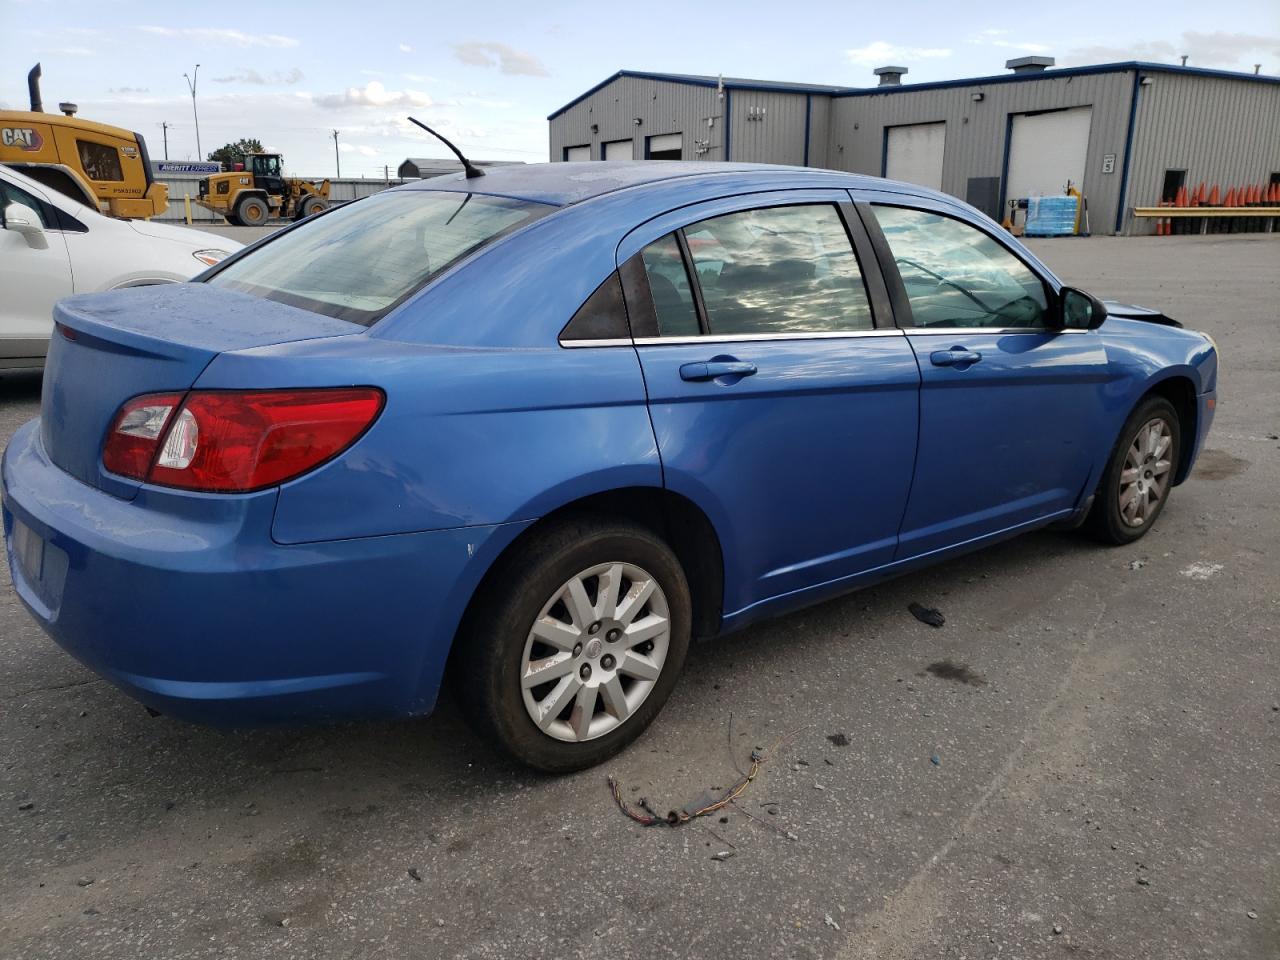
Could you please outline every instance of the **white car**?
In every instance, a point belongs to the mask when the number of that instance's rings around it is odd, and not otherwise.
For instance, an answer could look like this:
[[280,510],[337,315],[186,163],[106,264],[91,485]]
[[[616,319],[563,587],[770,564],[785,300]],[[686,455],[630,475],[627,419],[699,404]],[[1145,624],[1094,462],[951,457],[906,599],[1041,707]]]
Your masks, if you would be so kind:
[[0,166],[0,297],[0,370],[43,366],[52,327],[52,307],[57,300],[74,293],[96,292],[140,285],[186,281],[243,246],[225,237],[156,222],[114,219],[6,167]]

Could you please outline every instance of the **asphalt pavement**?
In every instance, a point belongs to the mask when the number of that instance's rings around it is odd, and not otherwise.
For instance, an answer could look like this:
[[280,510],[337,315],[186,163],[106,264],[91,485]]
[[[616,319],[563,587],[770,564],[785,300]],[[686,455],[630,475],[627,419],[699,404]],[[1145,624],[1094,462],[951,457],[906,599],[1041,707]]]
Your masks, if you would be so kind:
[[[152,716],[60,651],[36,627],[0,573],[0,957],[13,958],[725,958],[1280,958],[1280,408],[1280,237],[1037,240],[1033,246],[1066,279],[1098,294],[1155,306],[1216,338],[1222,357],[1218,418],[1199,466],[1142,542],[1106,549],[1072,534],[1043,532],[693,648],[683,681],[650,732],[606,767],[555,780],[531,774],[500,759],[471,734],[448,698],[430,720],[227,733]],[[615,808],[604,777],[616,774],[625,797],[665,810],[732,783],[754,747],[767,751],[757,778],[728,810],[678,828],[640,828]],[[0,438],[38,412],[38,376],[0,376]],[[912,601],[943,611],[945,626],[931,629],[907,612]],[[182,623],[156,624],[181,644]]]

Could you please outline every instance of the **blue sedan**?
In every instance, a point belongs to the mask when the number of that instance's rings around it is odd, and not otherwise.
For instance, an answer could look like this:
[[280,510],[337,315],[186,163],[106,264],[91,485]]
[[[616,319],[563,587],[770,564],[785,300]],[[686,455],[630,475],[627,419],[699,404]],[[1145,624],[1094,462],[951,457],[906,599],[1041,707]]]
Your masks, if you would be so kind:
[[199,721],[235,724],[359,715],[422,715],[432,710],[447,667],[476,726],[517,759],[548,772],[581,769],[616,753],[645,729],[673,690],[692,637],[723,633],[1045,525],[1082,526],[1106,543],[1125,544],[1144,535],[1193,465],[1214,417],[1217,363],[1213,342],[1154,311],[1105,303],[1062,283],[1023,246],[965,203],[910,185],[826,171],[749,165],[651,162],[535,165],[419,182],[349,204],[279,232],[186,284],[70,298],[57,306],[39,419],[18,430],[3,456],[3,527],[15,588],[32,614],[64,649],[154,710]]

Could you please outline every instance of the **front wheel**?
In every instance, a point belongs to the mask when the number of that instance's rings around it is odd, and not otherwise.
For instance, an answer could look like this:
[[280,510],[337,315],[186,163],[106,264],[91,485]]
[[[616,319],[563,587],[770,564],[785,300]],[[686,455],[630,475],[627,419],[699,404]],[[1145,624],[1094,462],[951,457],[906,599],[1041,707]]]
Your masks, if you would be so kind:
[[270,211],[267,202],[260,197],[253,196],[243,199],[238,205],[236,211],[237,217],[244,226],[259,226],[265,223],[270,215]]
[[1105,543],[1120,545],[1130,543],[1145,535],[1163,509],[1170,493],[1179,460],[1181,439],[1179,418],[1172,404],[1162,397],[1149,397],[1136,408],[1126,422],[1100,482],[1087,523],[1091,535]]
[[533,536],[502,561],[477,597],[458,641],[457,674],[463,705],[478,728],[498,746],[527,765],[553,774],[594,766],[618,752],[643,732],[667,700],[682,669],[690,638],[691,602],[683,570],[669,547],[649,530],[629,523],[601,519],[570,521]]

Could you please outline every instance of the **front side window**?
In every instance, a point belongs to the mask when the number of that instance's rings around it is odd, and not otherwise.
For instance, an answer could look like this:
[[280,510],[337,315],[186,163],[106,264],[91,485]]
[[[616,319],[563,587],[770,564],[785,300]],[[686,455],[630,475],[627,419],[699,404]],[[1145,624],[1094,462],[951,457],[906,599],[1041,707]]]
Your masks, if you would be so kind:
[[54,225],[55,219],[52,215],[52,208],[30,193],[9,182],[0,179],[0,207],[6,208],[11,204],[21,204],[32,210],[39,219],[42,226],[47,229]]
[[690,225],[684,230],[697,281],[702,293],[710,334],[718,335],[805,334],[870,330],[873,326],[869,303],[859,266],[837,208],[828,204],[763,208],[724,215]]
[[118,151],[115,147],[84,140],[76,140],[81,165],[89,179],[95,181],[123,181],[123,176]]
[[910,303],[913,328],[1045,328],[1048,305],[1044,284],[1021,260],[983,231],[954,219],[926,211],[878,205],[873,208],[900,273]]
[[532,201],[445,191],[393,190],[338,208],[284,234],[219,270],[206,282],[358,323],[369,325],[418,288],[457,261],[495,241],[499,237],[555,209]]

